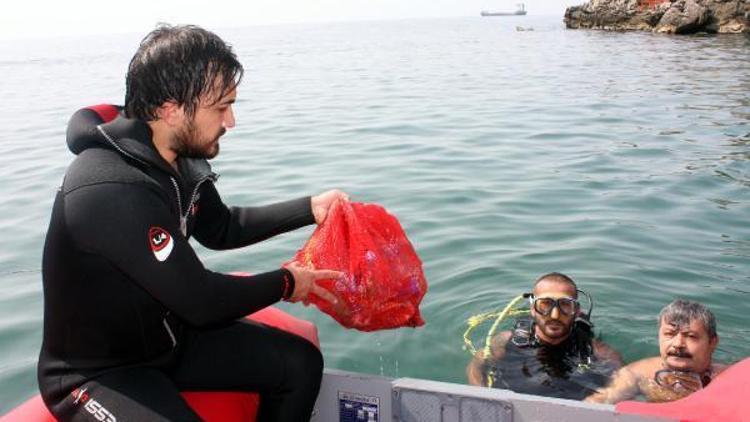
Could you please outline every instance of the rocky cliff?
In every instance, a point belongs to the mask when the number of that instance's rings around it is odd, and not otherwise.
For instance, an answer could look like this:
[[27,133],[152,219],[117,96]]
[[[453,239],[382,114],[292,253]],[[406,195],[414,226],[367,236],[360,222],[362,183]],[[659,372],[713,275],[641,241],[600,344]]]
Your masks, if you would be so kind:
[[610,30],[644,30],[662,33],[687,34],[699,32],[718,33],[750,33],[750,0],[591,0],[585,4],[568,8],[565,13],[564,22],[569,29],[586,28]]

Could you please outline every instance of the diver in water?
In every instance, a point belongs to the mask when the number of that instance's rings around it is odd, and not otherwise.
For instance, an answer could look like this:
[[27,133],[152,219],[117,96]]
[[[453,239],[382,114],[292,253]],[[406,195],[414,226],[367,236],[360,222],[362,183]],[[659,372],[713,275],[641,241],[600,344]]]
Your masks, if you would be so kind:
[[660,356],[643,359],[630,364],[617,371],[609,386],[588,397],[585,401],[601,403],[616,403],[643,395],[649,402],[665,402],[680,399],[704,387],[727,366],[712,363],[712,355],[718,344],[719,338],[716,331],[715,317],[711,311],[699,303],[683,300],[676,300],[663,308],[659,315],[659,330],[658,335]]
[[508,389],[516,392],[561,398],[581,400],[607,384],[611,374],[623,364],[619,354],[606,344],[594,338],[590,318],[591,308],[588,313],[582,313],[578,298],[579,289],[571,278],[561,273],[550,273],[539,277],[534,284],[533,293],[526,294],[530,301],[530,317],[518,319],[512,331],[504,331],[492,338],[489,357],[481,351],[477,352],[467,367],[468,384]]

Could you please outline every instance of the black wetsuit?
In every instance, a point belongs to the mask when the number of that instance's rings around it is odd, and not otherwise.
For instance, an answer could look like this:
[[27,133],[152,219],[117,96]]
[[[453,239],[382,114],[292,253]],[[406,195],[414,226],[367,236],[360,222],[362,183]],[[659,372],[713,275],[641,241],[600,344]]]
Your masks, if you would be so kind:
[[205,159],[178,159],[178,172],[162,159],[152,144],[149,125],[119,116],[104,123],[117,112],[106,108],[81,110],[74,115],[68,127],[68,146],[78,156],[70,166],[54,203],[43,255],[44,334],[38,367],[38,379],[44,402],[60,420],[195,420],[199,419],[179,395],[179,391],[258,391],[261,395],[260,420],[303,420],[310,417],[322,375],[323,359],[316,347],[304,339],[266,326],[242,321],[242,317],[277,302],[293,284],[290,272],[281,269],[245,278],[206,270],[188,241],[191,236],[210,249],[238,248],[313,223],[309,197],[263,207],[230,209],[223,204],[213,184],[216,178]]
[[576,323],[570,336],[558,345],[543,344],[533,336],[534,326],[527,320],[514,329],[512,340],[507,342],[503,358],[498,361],[486,361],[482,370],[492,383],[492,387],[507,389],[520,393],[577,400],[581,400],[593,393],[599,388],[606,386],[612,373],[616,368],[614,363],[597,360],[593,353],[592,334],[589,328],[582,323]]

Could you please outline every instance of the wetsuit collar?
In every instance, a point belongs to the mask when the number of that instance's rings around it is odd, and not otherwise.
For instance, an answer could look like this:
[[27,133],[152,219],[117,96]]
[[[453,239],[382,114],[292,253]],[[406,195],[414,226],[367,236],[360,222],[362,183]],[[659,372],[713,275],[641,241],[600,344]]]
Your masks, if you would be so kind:
[[103,147],[113,149],[145,166],[155,167],[186,182],[188,186],[209,179],[215,180],[218,176],[213,173],[207,160],[200,158],[192,158],[178,157],[177,164],[174,168],[165,161],[153,144],[153,133],[151,128],[144,120],[125,118],[121,107],[110,105],[100,105],[81,109],[73,115],[68,125],[67,136],[67,143],[70,150],[75,154],[79,154],[89,148],[99,148]]
[[[175,168],[169,165],[159,153],[153,143],[153,133],[150,126],[141,120],[127,118],[121,116],[108,123],[99,125],[99,131],[111,138],[111,142],[123,150],[126,155],[131,155],[138,160],[160,168],[172,174],[176,173]],[[183,180],[196,181],[208,178],[216,179],[217,175],[212,172],[211,167],[207,160],[202,158],[190,158],[177,156],[177,169],[178,174]]]
[[177,157],[177,168],[180,174],[185,180],[198,181],[206,179],[211,179],[216,180],[219,176],[213,172],[210,165],[206,159],[195,158]]
[[143,121],[136,119],[128,119],[121,115],[110,122],[101,124],[97,126],[97,130],[100,132],[107,144],[124,154],[143,163],[160,168],[171,174],[175,173],[174,169],[165,161],[158,152],[153,144],[152,138],[153,134],[151,128]]

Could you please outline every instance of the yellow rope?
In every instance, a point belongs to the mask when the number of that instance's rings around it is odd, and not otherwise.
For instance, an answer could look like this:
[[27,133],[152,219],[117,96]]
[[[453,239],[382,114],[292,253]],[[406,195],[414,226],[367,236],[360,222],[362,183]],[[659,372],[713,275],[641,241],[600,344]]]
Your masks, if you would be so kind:
[[522,294],[514,298],[501,312],[493,311],[483,313],[470,317],[467,321],[468,326],[463,336],[466,350],[474,357],[477,351],[470,338],[470,333],[478,326],[484,322],[492,318],[496,318],[494,323],[489,331],[485,341],[485,346],[483,350],[483,354],[485,358],[489,357],[491,353],[490,348],[491,340],[500,324],[509,316],[515,316],[529,312],[525,310],[514,310],[513,307],[524,298]]
[[[500,312],[495,311],[482,313],[471,317],[467,321],[468,326],[464,334],[464,342],[466,350],[474,357],[477,351],[470,338],[470,334],[477,326],[492,318],[496,318],[488,333],[485,340],[485,345],[483,349],[483,356],[485,360],[491,356],[491,347],[492,339],[501,323],[510,316],[514,316],[528,314],[530,310],[518,309],[513,309],[520,301],[524,299],[524,295],[520,295],[515,298]],[[487,376],[487,387],[492,387],[493,380],[493,376]]]
[[476,350],[473,343],[469,337],[470,334],[475,328],[488,319],[494,316],[496,316],[496,312],[488,312],[476,315],[470,317],[467,321],[468,326],[463,336],[465,348],[472,356],[476,354]]
[[496,320],[489,331],[485,340],[484,357],[486,359],[490,357],[491,353],[491,341],[495,333],[501,322],[507,318],[510,315],[513,308],[517,303],[524,299],[523,295],[520,295],[515,298],[505,307]]

